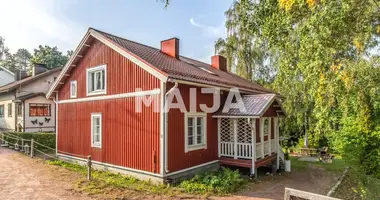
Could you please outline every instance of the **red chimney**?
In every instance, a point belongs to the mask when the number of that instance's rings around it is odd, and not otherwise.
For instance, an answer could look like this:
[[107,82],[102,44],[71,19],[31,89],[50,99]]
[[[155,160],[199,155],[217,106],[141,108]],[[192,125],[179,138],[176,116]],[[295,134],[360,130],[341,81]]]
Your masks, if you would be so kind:
[[211,63],[212,67],[215,67],[213,68],[217,69],[224,71],[227,71],[227,59],[224,57],[220,55],[215,55],[211,57]]
[[161,41],[161,51],[166,54],[170,56],[178,59],[179,57],[179,39],[177,38],[172,38],[167,40]]

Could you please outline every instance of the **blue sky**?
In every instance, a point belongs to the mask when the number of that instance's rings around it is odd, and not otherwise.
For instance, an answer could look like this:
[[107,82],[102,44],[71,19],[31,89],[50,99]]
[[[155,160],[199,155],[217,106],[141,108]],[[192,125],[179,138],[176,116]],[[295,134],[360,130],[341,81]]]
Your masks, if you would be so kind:
[[120,36],[155,47],[159,47],[162,40],[177,36],[180,40],[180,54],[201,60],[210,63],[210,57],[214,52],[213,44],[220,37],[226,37],[226,30],[224,26],[225,20],[224,12],[231,6],[233,0],[172,0],[170,5],[166,10],[160,0],[111,0],[107,1],[95,0],[63,0],[59,1],[47,0],[6,0],[1,2],[0,18],[2,20],[0,28],[0,36],[5,37],[5,43],[13,52],[23,47],[31,51],[40,44],[56,46],[62,51],[74,49],[89,27],[93,27]]

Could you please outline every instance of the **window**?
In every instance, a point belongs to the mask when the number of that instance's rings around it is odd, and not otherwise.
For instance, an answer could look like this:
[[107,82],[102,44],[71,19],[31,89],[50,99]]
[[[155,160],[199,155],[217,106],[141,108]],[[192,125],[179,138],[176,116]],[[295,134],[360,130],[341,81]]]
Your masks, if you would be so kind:
[[8,117],[12,117],[12,103],[8,103]]
[[77,81],[71,81],[70,84],[70,97],[72,98],[76,98],[77,96]]
[[30,103],[29,106],[29,116],[37,117],[40,116],[51,116],[51,105],[49,104],[40,104]]
[[263,124],[263,128],[264,136],[268,136],[270,129],[269,125],[270,123],[270,119],[269,118],[265,118]]
[[0,117],[4,117],[4,105],[0,105]]
[[185,114],[185,152],[201,149],[207,148],[207,141],[206,114],[204,113],[189,113]]
[[106,75],[106,65],[96,67],[87,69],[87,95],[91,95],[106,94],[106,80],[107,82]]
[[17,116],[20,116],[18,117],[22,116],[22,105],[23,104],[19,103],[17,105]]
[[94,113],[92,114],[91,115],[91,135],[92,147],[96,147],[101,148],[102,130],[102,114],[100,113]]

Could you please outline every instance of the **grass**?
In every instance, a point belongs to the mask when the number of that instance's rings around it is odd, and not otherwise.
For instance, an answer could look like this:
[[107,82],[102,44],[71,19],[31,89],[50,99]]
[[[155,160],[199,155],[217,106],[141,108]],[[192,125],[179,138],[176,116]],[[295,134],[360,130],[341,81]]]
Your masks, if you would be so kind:
[[[127,189],[132,191],[145,192],[151,194],[164,195],[168,195],[170,196],[183,193],[181,189],[173,187],[168,187],[162,184],[154,184],[148,181],[142,181],[130,176],[112,173],[107,171],[92,170],[92,180],[88,181],[85,179],[77,181],[77,187],[82,190],[90,194],[98,194],[102,193],[106,190]],[[83,175],[87,175],[87,167],[78,164],[66,162],[58,160],[48,161],[48,164],[59,166],[75,172],[79,173]]]
[[342,183],[334,194],[333,197],[349,200],[367,200],[379,199],[380,195],[380,179],[375,178],[353,169],[350,169],[349,172],[346,177],[342,182]]
[[324,168],[328,171],[335,172],[343,172],[346,166],[347,166],[344,161],[340,158],[339,157],[334,159],[332,163],[316,162],[301,161],[296,157],[290,157],[292,168],[292,170],[301,170],[305,169],[311,165],[316,167],[320,167]]
[[173,186],[169,186],[161,184],[155,184],[148,181],[142,181],[130,176],[113,173],[108,171],[92,170],[92,180],[90,181],[84,178],[87,174],[87,167],[74,163],[65,162],[60,160],[55,160],[53,161],[47,161],[49,164],[59,166],[83,175],[83,179],[79,180],[76,184],[77,188],[90,194],[101,194],[111,190],[127,190],[141,192],[148,194],[158,195],[177,196],[185,195],[188,193],[198,195],[225,195],[234,192],[240,188],[246,181],[242,179],[238,171],[233,171],[227,168],[218,171],[201,173],[189,180],[183,180],[180,184]]

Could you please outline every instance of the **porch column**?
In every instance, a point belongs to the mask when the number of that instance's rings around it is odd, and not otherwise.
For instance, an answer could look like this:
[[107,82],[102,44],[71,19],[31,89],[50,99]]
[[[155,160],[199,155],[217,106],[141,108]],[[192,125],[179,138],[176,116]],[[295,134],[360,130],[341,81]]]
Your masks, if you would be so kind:
[[238,124],[237,123],[237,119],[233,119],[233,123],[234,139],[234,159],[237,159],[237,148],[238,150],[237,145],[237,128]]
[[220,133],[221,127],[221,118],[218,118],[217,121],[217,126],[218,142],[218,156],[220,159],[221,155],[220,157],[221,153],[221,145],[220,141],[221,143],[221,138],[219,137],[221,137]]
[[256,178],[257,176],[255,164],[256,158],[256,119],[250,118],[248,122],[251,123],[251,127],[252,147],[252,162],[251,175],[254,175]]
[[268,128],[268,150],[270,156],[272,152],[271,145],[272,137],[272,133],[270,132],[272,132],[271,128],[272,130],[271,126],[272,128],[271,123],[272,123],[271,121],[271,117],[269,117],[268,120],[269,123]]
[[274,133],[275,139],[275,153],[277,153],[276,160],[276,165],[278,171],[279,168],[279,153],[278,153],[280,149],[278,148],[280,148],[279,143],[279,132],[278,123],[279,125],[278,121],[278,117],[275,117],[274,120],[274,127],[275,135]]
[[261,158],[263,159],[265,155],[264,150],[264,122],[263,118],[260,118],[260,134],[261,150]]

